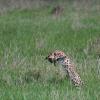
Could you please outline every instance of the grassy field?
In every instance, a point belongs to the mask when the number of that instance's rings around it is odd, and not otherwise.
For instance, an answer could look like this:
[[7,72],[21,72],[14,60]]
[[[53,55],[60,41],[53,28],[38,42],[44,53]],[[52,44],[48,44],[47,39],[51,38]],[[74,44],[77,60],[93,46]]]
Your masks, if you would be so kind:
[[[97,57],[100,52],[100,13],[100,9],[99,0],[98,3],[90,3],[68,2],[60,3],[64,8],[63,14],[62,12],[60,16],[55,16],[50,13],[55,5],[55,4],[50,5],[50,4],[41,7],[28,9],[17,9],[9,12],[0,16],[0,100],[100,100],[100,65],[98,62]],[[55,67],[48,62],[43,59],[48,55],[49,51],[58,50],[62,50],[71,57],[76,65],[77,70],[85,84],[81,87],[74,87],[66,77],[60,67],[61,66]]]

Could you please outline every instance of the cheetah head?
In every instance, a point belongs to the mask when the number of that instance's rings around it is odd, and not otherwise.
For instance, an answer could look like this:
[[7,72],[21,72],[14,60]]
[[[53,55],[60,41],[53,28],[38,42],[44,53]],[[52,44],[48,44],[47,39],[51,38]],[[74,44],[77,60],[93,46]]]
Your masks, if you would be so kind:
[[57,50],[49,54],[46,58],[49,62],[54,64],[55,66],[57,62],[59,60],[60,60],[64,59],[66,56],[64,52],[63,51],[59,51]]

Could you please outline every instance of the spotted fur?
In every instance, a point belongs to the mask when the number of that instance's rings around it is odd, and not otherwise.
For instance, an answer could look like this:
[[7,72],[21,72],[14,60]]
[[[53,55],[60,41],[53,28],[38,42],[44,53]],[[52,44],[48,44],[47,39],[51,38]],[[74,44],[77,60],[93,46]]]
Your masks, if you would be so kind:
[[55,50],[57,51],[53,51],[55,52],[49,54],[46,58],[49,62],[54,63],[55,66],[57,62],[58,63],[61,65],[62,65],[63,68],[66,73],[66,74],[75,86],[79,86],[83,84],[82,83],[81,79],[79,75],[76,71],[75,66],[72,62],[70,58],[67,56],[66,55],[63,51]]

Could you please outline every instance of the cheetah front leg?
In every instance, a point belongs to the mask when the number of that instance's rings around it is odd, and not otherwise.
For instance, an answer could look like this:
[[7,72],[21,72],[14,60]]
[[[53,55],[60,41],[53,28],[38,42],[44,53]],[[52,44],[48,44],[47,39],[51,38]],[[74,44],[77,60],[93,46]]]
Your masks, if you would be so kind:
[[67,71],[66,71],[69,78],[75,86],[81,86],[83,83],[79,75],[74,69],[70,68],[68,68]]

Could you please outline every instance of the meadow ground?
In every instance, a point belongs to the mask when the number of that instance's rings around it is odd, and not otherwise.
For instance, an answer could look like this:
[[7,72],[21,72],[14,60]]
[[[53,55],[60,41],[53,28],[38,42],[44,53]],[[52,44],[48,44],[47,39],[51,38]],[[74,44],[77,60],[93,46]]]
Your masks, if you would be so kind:
[[[87,3],[71,2],[65,3],[67,2],[63,2],[59,4],[64,7],[63,13],[59,16],[52,15],[51,12],[55,4],[50,5],[50,4],[41,7],[28,9],[18,9],[11,11],[7,12],[7,13],[0,16],[0,100],[100,100],[100,65],[97,58],[100,53],[100,11],[100,7],[99,3]],[[48,62],[44,60],[48,53],[56,49],[63,50],[66,54],[70,55],[76,65],[77,70],[81,77],[84,82],[84,86],[80,87],[74,87],[70,82],[65,76],[59,67],[55,67]]]

